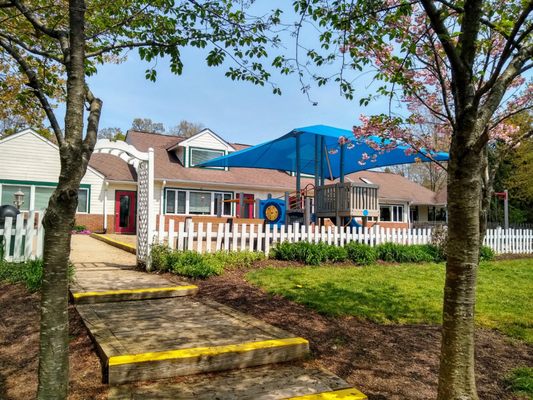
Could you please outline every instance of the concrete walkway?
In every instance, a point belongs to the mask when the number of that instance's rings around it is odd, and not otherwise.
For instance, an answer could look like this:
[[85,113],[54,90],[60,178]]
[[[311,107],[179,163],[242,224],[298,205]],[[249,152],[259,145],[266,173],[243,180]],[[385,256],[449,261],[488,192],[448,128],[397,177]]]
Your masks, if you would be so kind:
[[[173,283],[157,275],[135,270],[135,256],[88,236],[73,235],[71,257],[76,269],[76,276],[70,290],[78,311],[95,343],[102,362],[103,380],[115,386],[110,392],[110,399],[221,399],[293,399],[308,400],[331,399],[359,400],[366,399],[364,395],[331,373],[313,368],[306,368],[300,362],[281,366],[277,363],[302,359],[309,353],[309,344],[306,340],[215,302],[195,299],[196,287],[185,282]],[[142,384],[138,382],[181,376],[214,372],[218,373],[187,378],[182,383],[166,384],[154,383]]]

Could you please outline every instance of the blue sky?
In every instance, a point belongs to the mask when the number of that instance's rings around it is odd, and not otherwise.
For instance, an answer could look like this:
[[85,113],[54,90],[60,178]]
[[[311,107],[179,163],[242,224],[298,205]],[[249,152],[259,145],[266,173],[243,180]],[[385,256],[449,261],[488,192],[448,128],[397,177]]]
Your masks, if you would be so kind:
[[[225,67],[207,67],[205,60],[206,52],[195,49],[183,49],[184,72],[180,77],[171,73],[165,60],[158,60],[158,80],[154,83],[145,79],[145,70],[149,65],[139,59],[135,50],[130,53],[126,62],[116,65],[101,66],[97,75],[90,78],[89,82],[93,93],[103,100],[104,104],[100,127],[119,127],[126,131],[135,117],[151,118],[155,122],[163,122],[168,129],[183,119],[202,123],[229,141],[254,144],[280,136],[297,127],[319,124],[325,124],[349,129],[358,122],[360,113],[380,112],[385,102],[378,102],[367,108],[360,107],[357,100],[349,101],[340,95],[339,88],[334,84],[319,88],[314,87],[311,92],[312,100],[317,101],[319,105],[313,106],[302,92],[296,75],[284,76],[274,74],[272,80],[280,86],[283,92],[281,96],[272,94],[271,87],[255,86],[251,83],[234,81],[224,76]],[[363,93],[367,93],[368,75],[356,81],[356,87]]]

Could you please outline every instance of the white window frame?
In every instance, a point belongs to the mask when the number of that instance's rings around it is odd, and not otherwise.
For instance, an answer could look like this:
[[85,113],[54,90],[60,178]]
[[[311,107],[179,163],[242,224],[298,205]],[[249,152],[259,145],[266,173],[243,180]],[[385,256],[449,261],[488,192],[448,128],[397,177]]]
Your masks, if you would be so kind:
[[[217,153],[218,155],[217,157],[213,157],[213,158],[217,158],[226,155],[226,151],[224,150],[216,149],[212,149],[197,147],[189,147],[189,166],[192,167],[196,167],[197,165],[198,164],[193,164],[193,152],[196,150],[204,151],[206,152]],[[226,168],[222,167],[208,167],[206,168],[223,170]]]
[[[16,186],[28,188],[30,189],[30,194],[29,199],[24,200],[29,202],[28,210],[22,210],[25,211],[34,211],[35,206],[35,202],[36,188],[51,188],[55,189],[56,186],[37,184],[34,185],[22,184],[19,185],[10,183],[0,183],[0,200],[1,198],[3,186]],[[84,191],[87,193],[85,207],[87,211],[83,212],[76,210],[76,214],[89,214],[90,192],[89,188],[81,187],[80,186],[79,191]],[[39,211],[44,211],[43,209]]]
[[[169,187],[165,187],[164,205],[163,209],[165,215],[197,215],[216,216],[215,211],[214,202],[215,204],[215,194],[221,194],[223,197],[226,193],[230,195],[232,200],[234,198],[234,192],[218,191],[214,191],[191,189],[185,189]],[[210,195],[210,214],[190,214],[190,192],[199,193],[204,193]],[[175,202],[174,213],[167,212],[168,193],[170,191],[176,192],[175,198]],[[178,213],[178,192],[185,192],[185,213]],[[222,213],[220,216],[229,217],[233,216],[234,210],[233,203],[231,209],[231,214],[226,214]]]
[[[397,222],[401,223],[406,222],[404,213],[405,211],[405,206],[401,204],[381,204],[379,209],[384,208],[388,208],[391,217],[390,221],[386,221],[382,219],[381,218],[381,209],[380,212],[380,216],[379,221],[382,222]],[[401,220],[397,219],[394,218],[394,211],[396,208],[398,212],[396,215],[401,216]]]

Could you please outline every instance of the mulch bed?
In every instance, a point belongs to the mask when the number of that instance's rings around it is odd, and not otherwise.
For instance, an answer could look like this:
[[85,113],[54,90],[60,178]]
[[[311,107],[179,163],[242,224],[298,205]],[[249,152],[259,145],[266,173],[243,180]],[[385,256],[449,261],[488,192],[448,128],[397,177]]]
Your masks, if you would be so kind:
[[[26,400],[36,398],[39,337],[39,294],[29,294],[23,285],[5,285],[0,283],[0,400]],[[107,399],[107,386],[101,383],[101,371],[100,362],[95,352],[94,347],[80,318],[74,308],[70,305],[69,310],[70,358],[70,390],[69,399],[76,400],[102,400]]]
[[[380,325],[350,317],[342,318],[327,317],[278,296],[272,296],[246,282],[241,271],[230,271],[222,276],[196,282],[201,288],[198,296],[216,300],[310,340],[313,358],[310,363],[324,367],[345,379],[368,395],[370,400],[395,399],[428,399],[436,397],[440,332],[439,327],[432,325]],[[22,285],[0,285],[0,400],[23,400],[35,398],[37,383],[39,298],[38,294],[29,294]],[[513,399],[502,383],[503,376],[514,367],[533,364],[533,347],[507,338],[494,331],[479,329],[476,336],[477,345],[476,354],[478,391],[481,399]],[[101,367],[93,345],[77,312],[70,306],[70,399],[102,400],[107,398],[107,386],[101,383]],[[171,280],[180,278],[166,274]]]
[[[351,317],[335,318],[325,316],[279,296],[270,295],[246,282],[241,271],[230,271],[221,276],[197,282],[200,287],[198,296],[216,300],[309,340],[311,344],[312,354],[317,364],[330,370],[360,389],[372,399],[425,399],[436,398],[440,344],[440,327],[433,325],[381,325]],[[494,331],[479,328],[476,332],[476,356],[478,391],[481,399],[514,399],[506,389],[502,381],[508,371],[518,366],[533,366],[533,347],[521,342],[510,339]]]

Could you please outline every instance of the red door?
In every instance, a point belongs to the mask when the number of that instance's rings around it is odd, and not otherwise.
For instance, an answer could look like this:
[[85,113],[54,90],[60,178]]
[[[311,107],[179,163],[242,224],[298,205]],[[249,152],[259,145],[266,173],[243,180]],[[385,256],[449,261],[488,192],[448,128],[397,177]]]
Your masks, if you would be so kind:
[[[237,208],[236,213],[237,217],[242,218],[254,218],[254,211],[255,205],[254,198],[254,194],[244,194],[243,199],[244,197],[244,201],[243,210],[240,209],[240,202],[237,202]],[[238,192],[237,197],[237,199],[240,199],[240,195]]]
[[136,191],[115,191],[115,233],[127,233],[134,234],[136,228],[135,224],[136,214]]

